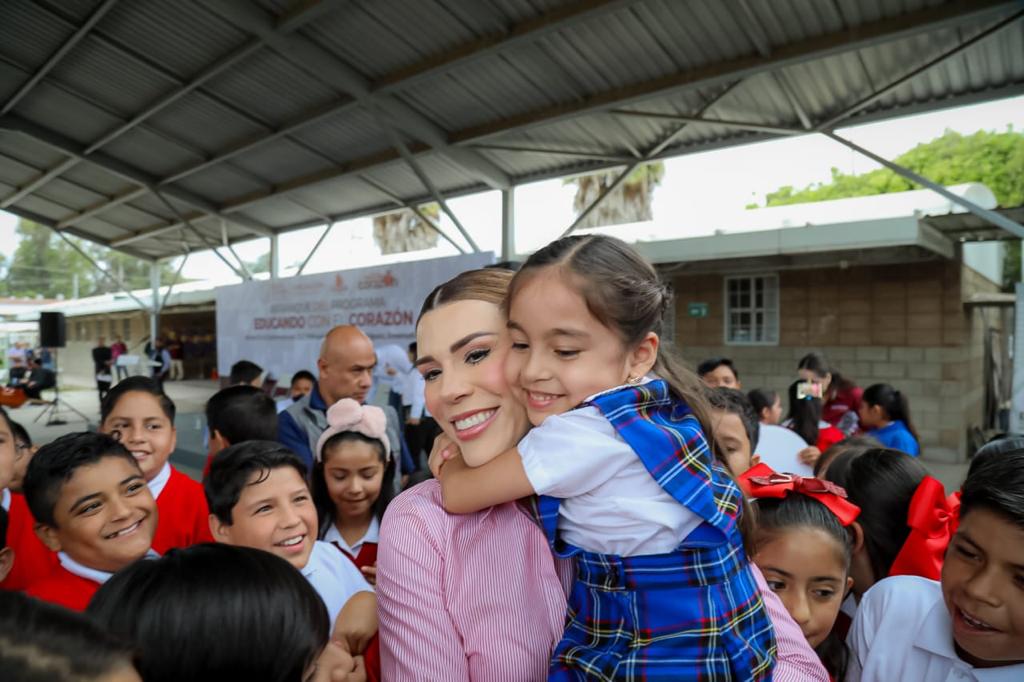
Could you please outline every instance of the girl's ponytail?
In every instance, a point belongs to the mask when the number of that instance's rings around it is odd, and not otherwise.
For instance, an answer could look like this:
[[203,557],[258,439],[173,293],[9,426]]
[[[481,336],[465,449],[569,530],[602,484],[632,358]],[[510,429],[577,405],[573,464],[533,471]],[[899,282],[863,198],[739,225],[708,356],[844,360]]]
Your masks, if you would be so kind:
[[915,440],[920,444],[921,440],[913,424],[908,401],[905,395],[889,384],[874,384],[864,391],[862,401],[872,406],[876,405],[881,407],[891,421],[902,421]]

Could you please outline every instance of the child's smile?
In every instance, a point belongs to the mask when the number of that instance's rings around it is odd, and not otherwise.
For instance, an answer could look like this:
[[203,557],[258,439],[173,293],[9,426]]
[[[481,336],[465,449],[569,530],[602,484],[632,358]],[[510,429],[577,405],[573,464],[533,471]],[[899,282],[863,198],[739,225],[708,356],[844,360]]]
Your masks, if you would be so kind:
[[942,573],[942,591],[952,622],[953,636],[960,656],[977,668],[1024,660],[1024,530],[1003,517],[984,508],[971,510],[964,518],[947,552]]

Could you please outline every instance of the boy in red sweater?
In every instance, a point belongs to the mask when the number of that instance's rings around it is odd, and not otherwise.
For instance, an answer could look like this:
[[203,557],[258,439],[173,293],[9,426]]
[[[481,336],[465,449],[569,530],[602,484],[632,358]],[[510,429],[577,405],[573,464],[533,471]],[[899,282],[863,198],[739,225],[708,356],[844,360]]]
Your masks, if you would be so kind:
[[7,511],[8,519],[7,545],[12,552],[15,560],[5,578],[0,577],[0,589],[14,591],[24,590],[32,580],[53,570],[58,564],[56,555],[44,546],[34,531],[35,522],[21,493],[21,489],[28,464],[36,450],[23,426],[7,417],[5,412],[0,419],[0,440],[8,441],[4,428],[5,424],[10,429],[14,454],[13,474],[7,486],[7,492],[2,491],[4,481],[0,480],[0,493],[3,508]]
[[175,405],[163,392],[156,381],[148,377],[134,376],[120,382],[109,391],[102,404],[100,431],[118,439],[135,459],[142,471],[159,510],[160,521],[153,542],[153,549],[162,555],[172,548],[186,547],[194,544],[213,541],[209,530],[207,505],[201,484],[173,468],[168,461],[176,446]]
[[98,588],[115,572],[150,553],[158,517],[157,507],[136,459],[116,439],[103,434],[72,432],[41,448],[29,464],[23,487],[26,500],[37,523],[36,532],[46,546],[57,553],[59,564],[51,573],[32,582],[27,589],[28,595],[82,612]]
[[0,505],[0,583],[4,580],[8,574],[14,562],[15,555],[12,549],[6,545],[6,540],[8,519],[6,510]]

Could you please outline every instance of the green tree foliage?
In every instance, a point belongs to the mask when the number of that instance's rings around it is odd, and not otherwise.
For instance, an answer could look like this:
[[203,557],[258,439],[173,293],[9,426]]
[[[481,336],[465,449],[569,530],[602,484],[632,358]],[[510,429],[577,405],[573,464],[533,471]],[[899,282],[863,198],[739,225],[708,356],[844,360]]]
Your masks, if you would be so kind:
[[[0,291],[3,295],[21,297],[70,298],[75,294],[76,280],[79,297],[119,291],[119,286],[94,268],[85,258],[48,228],[22,219],[17,228],[19,243],[8,263],[0,259],[0,267],[6,266]],[[150,286],[149,263],[125,254],[71,237],[74,242],[107,270],[122,279],[130,288],[141,289]],[[173,280],[176,271],[166,263],[161,266],[161,280],[165,285]]]
[[[981,131],[966,136],[948,129],[940,138],[919,145],[896,158],[894,162],[945,186],[980,181],[992,190],[1000,206],[1013,207],[1024,204],[1024,132],[1017,132],[1010,125],[1004,133]],[[801,189],[784,186],[766,196],[766,206],[776,206],[906,191],[920,188],[887,168],[883,168],[856,175],[846,174],[832,167],[830,182],[813,184]],[[1006,250],[1004,266],[1004,283],[1019,281],[1021,274],[1021,251],[1018,243],[1011,242]]]

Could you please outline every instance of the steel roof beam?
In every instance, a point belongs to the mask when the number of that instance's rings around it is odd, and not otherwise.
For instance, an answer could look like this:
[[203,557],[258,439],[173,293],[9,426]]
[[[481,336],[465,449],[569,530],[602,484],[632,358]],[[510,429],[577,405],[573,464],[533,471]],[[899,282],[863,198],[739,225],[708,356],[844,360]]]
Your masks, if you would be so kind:
[[[378,82],[368,84],[368,93],[375,95],[387,94],[409,86],[425,77],[432,76],[459,64],[521,44],[526,41],[539,39],[552,32],[562,29],[572,21],[592,18],[636,4],[639,0],[588,0],[554,10],[538,18],[510,26],[507,31],[461,45],[443,54],[386,76]],[[253,137],[231,146],[206,161],[183,169],[161,180],[162,184],[176,181],[275,140],[287,136],[304,128],[349,110],[361,103],[354,97],[345,97],[300,115],[268,135]],[[499,182],[505,182],[505,177],[499,176]],[[435,136],[434,141],[442,140]]]
[[116,4],[118,0],[105,0],[74,33],[71,37],[64,41],[61,45],[7,101],[0,109],[0,115],[7,113],[45,77],[60,61],[70,51],[88,34],[99,20]]
[[[84,152],[85,147],[64,135],[44,127],[15,114],[10,113],[0,117],[0,129],[6,129],[21,133],[58,151],[80,160],[84,160],[128,181],[146,188],[151,192],[156,190],[156,178],[144,171],[99,151],[86,156]],[[186,190],[174,188],[162,188],[160,191],[170,197],[212,216],[224,217],[248,230],[264,236],[271,236],[271,229],[259,222],[243,216],[225,216],[209,201]]]
[[881,99],[894,90],[926,71],[960,53],[1013,23],[1024,17],[1024,9],[1003,19],[969,39],[962,42],[954,47],[881,88],[823,122],[815,126],[815,130],[820,131],[833,129],[841,123]]
[[[119,193],[113,197],[109,197],[104,201],[87,207],[58,222],[58,229],[64,229],[112,208],[134,200],[148,193],[148,189],[143,187],[127,190]],[[133,210],[140,210],[134,206]]]
[[471,148],[483,150],[550,155],[566,156],[583,159],[620,163],[628,163],[635,160],[635,156],[618,155],[613,153],[604,153],[564,149],[557,149],[541,147],[533,147],[518,145],[483,144],[473,144]]
[[[416,109],[393,98],[381,98],[372,93],[370,81],[340,58],[316,44],[287,35],[277,34],[267,14],[251,3],[235,0],[231,2],[213,3],[209,8],[240,28],[255,35],[298,67],[331,86],[350,95],[373,112],[379,107],[393,126],[443,152],[447,152],[448,142],[447,133]],[[495,188],[508,187],[511,182],[510,176],[494,163],[470,150],[455,150],[450,155],[452,161],[471,170]],[[381,121],[385,126],[389,121]]]
[[[910,13],[780,47],[769,56],[747,56],[603,92],[573,103],[558,105],[450,133],[449,138],[453,143],[467,145],[478,144],[497,136],[523,130],[533,126],[571,119],[619,107],[632,105],[659,95],[693,89],[739,79],[815,59],[860,49],[891,40],[934,30],[959,22],[970,21],[1018,6],[1018,2],[1003,0],[959,0],[951,3]],[[225,202],[223,210],[228,213],[244,209],[265,199],[286,195],[292,191],[322,182],[352,176],[373,167],[399,160],[398,151],[385,151],[350,161],[341,168],[306,175],[281,184],[272,193],[253,193]],[[430,149],[421,145],[417,153],[429,153]]]
[[454,143],[469,143],[543,124],[548,124],[616,107],[627,106],[650,98],[764,73],[805,62],[851,51],[969,21],[974,21],[1008,9],[1019,7],[1019,0],[955,0],[948,3],[884,19],[854,28],[814,37],[798,43],[780,46],[769,55],[751,55],[675,73],[649,81],[633,84],[599,93],[570,104],[560,104],[510,117],[497,122],[478,125],[452,133],[450,137]]
[[[8,212],[21,218],[40,224],[54,231],[66,233],[108,248],[114,248],[111,243],[94,235],[89,234],[73,228],[62,230],[57,229],[55,221],[41,214],[19,207],[15,206],[5,210]],[[117,249],[124,253],[148,262],[154,262],[154,258],[136,251],[127,249]]]
[[757,123],[701,117],[655,112],[628,110],[613,110],[612,113],[622,116],[628,116],[644,118],[669,120],[694,124],[715,125],[729,128],[787,136],[807,134],[807,130],[794,129]]
[[[397,207],[411,210],[440,236],[450,243],[459,253],[466,253],[465,249],[459,244],[428,216],[424,213],[420,207],[420,202],[412,202],[406,201],[391,191],[380,183],[370,178],[363,176],[359,176],[360,180],[373,189],[396,204]],[[475,244],[467,238],[467,240],[473,243],[474,251],[479,251]]]
[[[85,148],[82,155],[87,156],[138,126],[145,121],[204,84],[242,61],[264,46],[265,40],[260,37],[246,43],[207,67],[199,74],[187,82],[180,83],[176,89],[160,98],[154,103],[125,123],[105,135]],[[4,200],[3,205],[9,205],[76,165],[81,160],[73,158],[65,161],[42,175],[27,186]],[[303,22],[303,11],[311,12],[316,9],[315,5],[302,11],[292,12],[287,23],[290,28],[279,28],[278,31],[297,29]],[[85,36],[87,30],[75,35],[76,42]],[[106,207],[94,207],[95,212],[102,212]],[[10,109],[6,106],[2,113]],[[108,4],[112,6],[112,2],[108,0]],[[322,9],[316,13],[322,13]]]
[[888,160],[860,146],[853,142],[830,131],[821,131],[823,135],[865,156],[889,169],[898,175],[935,192],[949,201],[962,207],[971,213],[996,226],[1001,228],[1017,238],[1024,239],[1024,226],[996,211],[984,208],[964,197],[951,192],[945,187],[905,167]]

